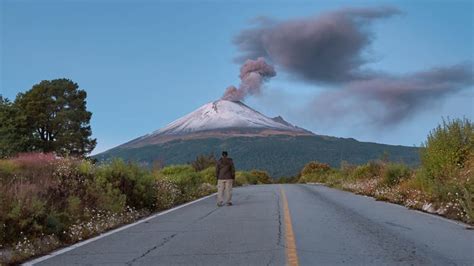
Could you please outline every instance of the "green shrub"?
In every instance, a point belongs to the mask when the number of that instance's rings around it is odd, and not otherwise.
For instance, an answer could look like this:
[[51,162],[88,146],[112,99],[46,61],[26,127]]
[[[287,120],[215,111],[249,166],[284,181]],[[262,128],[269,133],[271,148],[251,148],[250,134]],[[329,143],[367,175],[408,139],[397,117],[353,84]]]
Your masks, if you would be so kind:
[[192,166],[188,165],[170,165],[172,166],[168,166],[160,170],[159,173],[166,176],[172,176],[178,174],[186,173],[190,173],[195,172]]
[[329,165],[324,163],[320,163],[315,161],[311,161],[304,166],[300,174],[301,176],[299,180],[300,183],[313,182],[322,183],[326,182],[326,178],[331,169]]
[[[235,183],[234,181],[235,186],[239,186],[251,184],[249,179],[251,178],[250,175],[250,173],[245,171],[237,171],[236,174]],[[256,184],[256,179],[255,182]]]
[[202,197],[208,195],[217,191],[217,190],[216,186],[212,185],[208,183],[203,183],[198,186],[196,191],[195,192],[195,198],[197,198]]
[[468,221],[473,221],[474,219],[474,178],[470,178],[466,184],[462,189],[461,194],[462,192],[461,203],[462,207],[465,212],[467,216],[468,217],[466,217]]
[[110,183],[112,187],[117,188],[124,194],[126,195],[126,201],[128,205],[138,209],[143,208],[147,208],[151,210],[154,208],[156,194],[153,188],[154,186],[155,179],[151,173],[135,163],[126,163],[122,160],[116,159],[109,164],[101,166],[97,171],[96,174],[98,178],[103,179],[105,184]]
[[213,166],[211,166],[199,172],[199,174],[201,177],[203,182],[206,183],[213,185],[217,184],[217,181],[215,171],[215,167]]
[[253,184],[269,184],[273,183],[273,181],[272,179],[266,171],[256,170],[251,170],[249,174],[253,177],[250,179],[254,180],[255,178],[256,183]]
[[471,121],[467,119],[455,119],[453,120],[443,120],[442,124],[430,132],[428,136],[427,141],[423,144],[423,148],[420,153],[423,170],[428,178],[443,180],[448,179],[459,174],[459,170],[463,168],[470,155],[474,153],[474,127]]
[[5,229],[4,233],[6,239],[10,242],[18,241],[23,236],[40,236],[44,229],[44,222],[47,216],[46,209],[46,202],[34,196],[26,199],[14,201],[9,204],[9,211],[4,219]]
[[85,203],[89,206],[93,206],[93,208],[110,211],[115,213],[119,213],[124,211],[127,203],[127,196],[122,193],[119,188],[114,187],[114,185],[107,182],[107,180],[100,176],[96,176],[93,181],[87,187],[86,195],[84,199]]
[[78,218],[82,215],[83,211],[83,208],[81,200],[78,196],[69,196],[67,199],[67,212],[71,217]]
[[256,170],[253,170],[249,171],[238,171],[236,172],[235,185],[237,186],[246,185],[265,184],[269,184],[274,183],[272,179],[266,171]]
[[181,192],[178,186],[167,178],[157,178],[154,187],[156,191],[156,201],[155,205],[158,210],[166,209],[171,207],[178,203],[182,197]]
[[382,172],[383,167],[381,163],[372,161],[366,164],[362,165],[356,167],[352,173],[352,178],[357,179],[370,179],[381,175],[381,170]]
[[210,167],[211,167],[215,166],[216,162],[216,160],[213,153],[208,155],[201,155],[197,156],[195,160],[192,163],[191,161],[191,165],[194,169],[197,172],[201,171]]
[[331,171],[327,173],[326,178],[326,182],[329,186],[338,187],[340,186],[345,179],[346,176],[344,175],[342,171],[339,171],[334,169],[334,170]]
[[324,173],[330,170],[331,168],[328,164],[324,163],[320,163],[316,161],[311,161],[305,165],[301,171],[301,176],[303,176],[311,174],[317,174]]
[[92,176],[94,173],[94,166],[91,161],[86,160],[82,160],[77,164],[78,173],[85,176]]
[[67,223],[69,219],[66,217],[68,216],[63,213],[52,212],[47,215],[45,223],[45,228],[44,233],[49,234],[54,234],[61,237],[61,236],[64,237],[63,233],[65,229],[66,229],[68,225]]
[[5,182],[10,179],[14,176],[15,172],[17,172],[19,167],[15,163],[10,160],[0,160],[0,181],[4,180]]
[[[199,187],[202,183],[206,182],[204,178],[203,173],[199,172],[195,172],[192,166],[188,165],[175,165],[173,166],[169,166],[164,168],[158,172],[158,178],[165,178],[172,182],[179,188],[181,197],[180,202],[191,200],[196,198],[199,193],[197,191]],[[206,171],[207,178],[212,179],[210,169]]]
[[393,186],[399,183],[402,179],[406,179],[410,177],[411,173],[411,172],[410,168],[405,165],[396,163],[388,163],[390,164],[386,164],[383,170],[383,175],[382,184],[388,186]]

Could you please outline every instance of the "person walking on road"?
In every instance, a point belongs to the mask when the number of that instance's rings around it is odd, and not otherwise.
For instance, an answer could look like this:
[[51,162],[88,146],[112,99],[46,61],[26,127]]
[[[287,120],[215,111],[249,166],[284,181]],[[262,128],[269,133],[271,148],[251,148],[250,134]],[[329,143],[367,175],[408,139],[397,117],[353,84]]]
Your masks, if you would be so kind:
[[216,166],[217,190],[218,188],[217,199],[217,204],[219,207],[224,205],[224,203],[231,207],[232,203],[232,188],[233,182],[235,178],[235,169],[234,164],[232,159],[228,157],[228,153],[225,151],[222,152],[222,157],[217,161]]

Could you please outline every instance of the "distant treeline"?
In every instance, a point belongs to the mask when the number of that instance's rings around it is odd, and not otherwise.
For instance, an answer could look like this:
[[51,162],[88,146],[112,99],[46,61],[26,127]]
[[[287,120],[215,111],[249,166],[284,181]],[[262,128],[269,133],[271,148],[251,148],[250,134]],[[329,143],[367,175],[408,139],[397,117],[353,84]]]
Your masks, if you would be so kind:
[[244,170],[259,169],[267,171],[274,178],[295,176],[308,161],[317,161],[326,163],[333,167],[339,167],[343,161],[352,164],[363,164],[373,160],[383,158],[395,162],[401,162],[413,166],[419,165],[419,148],[415,147],[398,146],[364,142],[360,142],[353,139],[349,139],[323,136],[270,136],[266,137],[235,137],[224,139],[213,138],[207,139],[179,140],[157,145],[153,145],[137,148],[116,148],[93,157],[101,162],[117,157],[127,160],[137,161],[150,166],[157,160],[166,165],[180,164],[192,161],[198,154],[219,154],[223,150],[229,151],[230,155],[234,160],[237,168]]

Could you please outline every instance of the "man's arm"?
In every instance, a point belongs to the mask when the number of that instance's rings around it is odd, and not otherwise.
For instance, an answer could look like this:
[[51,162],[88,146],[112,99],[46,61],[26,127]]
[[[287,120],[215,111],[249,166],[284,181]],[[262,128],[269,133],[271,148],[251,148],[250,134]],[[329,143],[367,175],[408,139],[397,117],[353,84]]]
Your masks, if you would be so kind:
[[219,175],[219,169],[220,171],[219,167],[220,169],[219,164],[219,163],[217,160],[215,168],[216,175],[216,179],[218,179]]

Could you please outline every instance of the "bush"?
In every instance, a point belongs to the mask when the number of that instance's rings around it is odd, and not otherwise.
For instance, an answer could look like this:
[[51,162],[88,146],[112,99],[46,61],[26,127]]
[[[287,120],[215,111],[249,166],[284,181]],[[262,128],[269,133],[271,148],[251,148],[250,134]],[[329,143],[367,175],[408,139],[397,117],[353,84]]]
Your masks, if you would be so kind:
[[18,170],[18,165],[13,162],[10,160],[0,160],[0,181],[5,181],[12,179],[14,175]]
[[352,173],[351,177],[357,180],[358,179],[369,179],[377,177],[381,175],[381,170],[383,169],[383,165],[379,162],[373,161],[366,164],[362,165],[356,167]]
[[35,196],[11,202],[8,206],[9,210],[5,217],[2,217],[2,221],[5,225],[4,230],[4,237],[8,242],[6,243],[17,241],[26,236],[39,236],[45,228],[44,223],[47,215],[46,210],[46,203],[42,200]]
[[[243,171],[237,171],[236,173],[236,177],[234,182],[235,186],[239,186],[251,184],[250,181],[251,177],[249,172]],[[256,180],[255,183],[256,185]]]
[[399,183],[402,179],[406,179],[410,177],[411,173],[411,172],[410,168],[405,165],[396,163],[388,163],[390,164],[386,164],[383,170],[383,175],[382,184],[388,186],[393,186]]
[[421,151],[421,157],[422,167],[427,177],[432,179],[445,180],[458,175],[460,170],[464,167],[468,159],[474,152],[474,128],[472,122],[467,119],[456,119],[452,120],[443,120],[443,123],[429,133],[427,141],[423,144],[423,148]]
[[215,166],[216,162],[216,160],[213,153],[208,155],[201,155],[197,156],[195,160],[191,163],[191,165],[197,173],[198,172],[208,168]]
[[185,173],[190,173],[195,172],[192,166],[188,165],[170,165],[172,166],[168,166],[160,170],[159,173],[166,176],[170,176]]
[[326,182],[326,178],[328,174],[331,170],[330,166],[328,164],[316,162],[317,161],[313,161],[308,163],[303,167],[303,168],[300,173],[301,177],[300,176],[299,182],[303,183],[310,182],[316,182],[321,183]]
[[166,178],[157,178],[155,182],[155,188],[157,196],[156,197],[156,201],[155,205],[158,210],[166,209],[171,207],[178,203],[182,196],[179,187],[168,179]]
[[331,169],[329,165],[325,163],[321,163],[314,161],[310,161],[312,162],[307,163],[301,171],[301,176],[303,176],[311,174],[319,174],[324,173],[330,170]]
[[142,208],[147,208],[151,210],[154,208],[156,194],[153,188],[154,186],[155,179],[152,174],[135,163],[126,163],[122,160],[116,159],[109,164],[100,166],[96,173],[98,179],[103,179],[102,184],[109,184],[113,187],[119,189],[121,193],[126,196],[126,204],[139,209]]
[[211,166],[199,172],[199,174],[202,178],[202,181],[209,184],[213,185],[217,184],[217,179],[215,173],[215,167],[213,166]]
[[252,178],[250,179],[255,180],[256,183],[253,184],[269,184],[273,183],[273,181],[272,179],[266,171],[257,170],[253,170],[249,172]]
[[197,173],[192,166],[188,165],[176,165],[166,167],[157,173],[157,178],[163,178],[168,180],[177,186],[180,191],[181,199],[178,201],[182,202],[185,201],[192,200],[198,197],[203,193],[200,188],[203,183],[215,184],[215,171],[212,166]]

